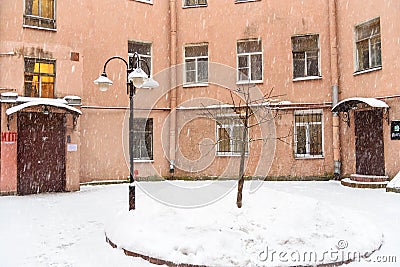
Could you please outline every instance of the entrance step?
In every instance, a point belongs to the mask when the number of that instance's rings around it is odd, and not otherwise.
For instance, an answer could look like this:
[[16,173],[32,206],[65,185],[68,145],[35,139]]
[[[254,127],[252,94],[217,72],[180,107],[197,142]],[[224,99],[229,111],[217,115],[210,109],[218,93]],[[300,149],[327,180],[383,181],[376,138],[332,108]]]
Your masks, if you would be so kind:
[[345,178],[341,180],[341,184],[345,186],[356,188],[369,188],[373,189],[378,188],[386,188],[386,187],[389,182],[389,177],[387,176],[362,175],[359,174],[352,174],[349,178]]

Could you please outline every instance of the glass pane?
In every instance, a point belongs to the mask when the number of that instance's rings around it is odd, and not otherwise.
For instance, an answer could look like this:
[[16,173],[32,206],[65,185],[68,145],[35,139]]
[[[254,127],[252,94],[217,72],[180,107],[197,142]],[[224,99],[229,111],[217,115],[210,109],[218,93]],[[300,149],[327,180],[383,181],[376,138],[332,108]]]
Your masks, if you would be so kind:
[[261,41],[256,40],[252,40],[250,41],[241,41],[237,43],[237,52],[238,54],[245,53],[260,52],[262,51],[261,42]]
[[185,57],[197,57],[208,56],[208,45],[200,45],[198,46],[189,46],[185,47]]
[[380,66],[382,65],[381,58],[381,43],[380,36],[379,38],[375,38],[371,40],[371,67],[375,67]]
[[136,52],[140,55],[144,55],[151,56],[151,43],[145,43],[129,41],[128,44],[128,53],[132,53]]
[[195,63],[195,59],[186,59],[185,62],[185,67],[186,71],[193,70],[197,69],[196,68]]
[[319,76],[318,58],[318,53],[316,52],[307,52],[307,76]]
[[[41,97],[44,98],[53,98],[54,96],[54,83],[50,82],[44,82],[42,77],[41,92]],[[51,77],[46,77],[49,78]]]
[[306,154],[306,127],[304,126],[297,126],[296,129],[296,134],[297,132],[296,139],[297,143],[296,150],[297,148],[296,153],[299,154]]
[[54,19],[54,8],[53,10],[54,4],[53,0],[41,0],[41,15],[39,16],[46,18]]
[[35,63],[35,59],[27,59],[26,57],[25,62],[25,72],[29,72],[33,73],[34,71]]
[[[36,63],[35,66],[35,72],[37,72],[49,74],[54,74],[54,64],[44,63]],[[39,68],[40,71],[36,71],[36,65],[40,65]]]
[[26,0],[25,3],[25,13],[26,15],[30,15],[39,16],[39,0]]
[[318,50],[318,35],[308,35],[306,36],[298,36],[292,37],[292,48],[293,52],[298,52],[313,51]]
[[301,77],[305,77],[305,53],[293,53],[293,77],[296,78]]
[[229,152],[231,151],[230,142],[229,127],[228,129],[224,128],[220,127],[222,128],[218,128],[218,151],[221,152]]
[[198,59],[198,82],[207,82],[208,80],[208,59],[200,58],[202,59]]
[[188,59],[190,60],[186,60],[185,64],[186,74],[186,83],[195,83],[196,81],[196,64],[194,59]]
[[361,25],[356,28],[357,38],[357,40],[361,40],[372,37],[372,36],[381,34],[380,33],[380,20],[378,17],[377,19]]
[[359,42],[355,45],[357,45],[358,66],[358,70],[362,70],[370,68],[369,67],[369,44],[368,40],[364,40],[366,41]]
[[251,55],[251,80],[262,80],[262,55],[260,54],[256,54],[258,55]]
[[322,155],[322,131],[321,124],[313,124],[315,125],[310,125],[310,155]]

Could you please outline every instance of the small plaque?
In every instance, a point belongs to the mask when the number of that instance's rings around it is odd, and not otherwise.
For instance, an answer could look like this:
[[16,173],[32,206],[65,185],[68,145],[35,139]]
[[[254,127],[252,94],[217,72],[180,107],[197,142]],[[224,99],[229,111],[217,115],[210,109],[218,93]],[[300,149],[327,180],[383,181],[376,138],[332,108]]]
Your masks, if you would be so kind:
[[71,52],[70,57],[71,60],[74,61],[79,61],[79,53],[77,52]]
[[400,140],[400,121],[391,121],[391,140]]
[[67,151],[72,152],[74,152],[78,150],[78,148],[77,144],[68,144],[67,147]]

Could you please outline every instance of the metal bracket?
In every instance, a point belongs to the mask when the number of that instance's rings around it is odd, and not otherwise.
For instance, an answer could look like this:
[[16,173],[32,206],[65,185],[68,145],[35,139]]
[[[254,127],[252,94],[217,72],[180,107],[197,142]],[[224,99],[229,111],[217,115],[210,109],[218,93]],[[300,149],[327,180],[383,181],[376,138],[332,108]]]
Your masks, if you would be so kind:
[[348,109],[347,111],[341,112],[341,116],[340,116],[343,122],[347,123],[348,127],[350,127],[350,112]]

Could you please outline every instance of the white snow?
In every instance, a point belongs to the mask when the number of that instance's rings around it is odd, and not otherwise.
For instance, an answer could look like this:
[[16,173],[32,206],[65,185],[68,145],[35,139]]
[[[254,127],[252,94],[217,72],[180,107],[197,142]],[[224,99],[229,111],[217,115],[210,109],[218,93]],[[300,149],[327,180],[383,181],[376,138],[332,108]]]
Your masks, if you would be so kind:
[[[386,193],[384,189],[357,189],[344,187],[338,182],[267,182],[253,194],[249,193],[246,185],[243,197],[244,207],[240,210],[235,207],[235,190],[214,204],[194,209],[178,209],[161,204],[136,188],[136,210],[127,212],[128,184],[93,186],[83,186],[80,192],[68,193],[0,197],[0,266],[155,266],[141,259],[125,256],[120,249],[113,249],[105,242],[104,229],[114,242],[138,252],[147,252],[154,256],[162,256],[171,260],[210,263],[214,266],[281,266],[290,263],[282,262],[292,253],[316,253],[321,260],[320,253],[342,251],[341,245],[351,252],[365,252],[377,247],[384,238],[382,248],[373,254],[367,261],[363,259],[347,266],[397,266],[400,259],[400,216],[398,209],[400,202],[400,194]],[[271,262],[272,251],[288,253],[282,260],[275,254],[274,262]],[[204,182],[176,182],[183,185],[190,183],[200,185]],[[389,259],[392,263],[381,264]]]
[[390,188],[400,189],[400,172],[388,183],[387,187]]

